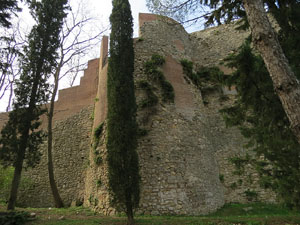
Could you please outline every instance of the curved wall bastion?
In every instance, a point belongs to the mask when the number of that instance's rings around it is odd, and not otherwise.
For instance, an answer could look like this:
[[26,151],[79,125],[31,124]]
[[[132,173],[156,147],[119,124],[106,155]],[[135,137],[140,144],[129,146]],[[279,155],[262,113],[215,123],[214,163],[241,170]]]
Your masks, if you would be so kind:
[[[235,91],[222,90],[227,97],[226,101],[220,100],[218,93],[212,92],[205,96],[205,105],[201,93],[184,74],[180,61],[184,59],[191,61],[198,67],[205,66],[218,66],[226,73],[231,71],[220,63],[228,54],[235,52],[249,34],[249,31],[235,30],[236,24],[227,24],[188,34],[180,24],[171,19],[151,14],[140,13],[139,18],[139,37],[134,39],[135,59],[135,68],[134,72],[138,110],[137,121],[140,129],[144,131],[144,135],[139,138],[138,150],[141,180],[141,200],[137,213],[156,215],[170,214],[183,215],[200,215],[212,212],[230,202],[246,202],[254,200],[269,202],[276,202],[276,196],[271,192],[260,188],[257,174],[248,167],[241,176],[234,175],[235,167],[228,161],[231,157],[246,155],[247,151],[243,146],[245,141],[237,128],[227,128],[219,112],[222,107],[232,103]],[[100,59],[91,60],[79,86],[67,89],[60,92],[57,104],[54,131],[54,171],[59,190],[66,205],[84,205],[109,216],[117,211],[109,205],[108,174],[106,161],[107,153],[105,144],[106,132],[107,98],[106,100],[107,78],[108,37],[104,36],[101,43]],[[36,168],[25,171],[23,177],[29,181],[25,190],[20,190],[18,204],[33,207],[50,207],[54,205],[48,181],[46,159],[46,142],[41,149],[45,154]],[[150,80],[145,71],[144,65],[154,55],[162,55],[166,61],[159,69],[174,89],[174,102],[163,101],[163,92],[158,84]],[[150,85],[157,99],[157,103],[148,107],[142,107],[149,93],[139,85],[146,82]],[[0,114],[0,127],[6,119],[6,114]],[[101,128],[101,136],[95,137],[94,131]],[[255,194],[255,199],[249,198],[249,191]]]

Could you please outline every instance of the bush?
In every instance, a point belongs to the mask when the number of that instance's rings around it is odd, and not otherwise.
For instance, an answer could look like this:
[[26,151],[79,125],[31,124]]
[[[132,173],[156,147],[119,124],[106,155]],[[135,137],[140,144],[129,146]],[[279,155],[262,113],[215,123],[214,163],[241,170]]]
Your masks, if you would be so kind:
[[30,220],[30,216],[28,212],[0,212],[0,224],[9,225],[22,225],[26,223],[26,222]]

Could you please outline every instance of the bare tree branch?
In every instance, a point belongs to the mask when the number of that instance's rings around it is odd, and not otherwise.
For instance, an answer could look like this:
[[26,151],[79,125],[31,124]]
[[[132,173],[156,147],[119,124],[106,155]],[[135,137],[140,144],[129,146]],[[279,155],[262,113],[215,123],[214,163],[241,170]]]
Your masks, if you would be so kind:
[[24,44],[24,40],[20,32],[20,24],[18,20],[17,23],[12,25],[11,29],[3,29],[3,35],[0,39],[1,46],[0,49],[1,60],[0,65],[0,100],[7,100],[6,112],[10,109],[12,101],[13,95],[14,97],[13,90],[14,83],[16,79],[20,74],[19,58],[22,54],[22,45]]

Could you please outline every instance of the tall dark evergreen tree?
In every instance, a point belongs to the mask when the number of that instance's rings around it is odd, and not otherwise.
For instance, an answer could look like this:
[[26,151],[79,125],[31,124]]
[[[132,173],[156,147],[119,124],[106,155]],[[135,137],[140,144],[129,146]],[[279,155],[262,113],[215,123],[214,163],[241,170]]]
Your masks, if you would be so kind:
[[33,1],[30,6],[32,15],[36,21],[36,25],[32,29],[28,37],[28,44],[24,50],[25,54],[23,59],[22,72],[15,91],[15,101],[13,105],[14,109],[9,115],[9,120],[6,124],[1,132],[0,145],[0,154],[1,162],[7,165],[13,165],[15,169],[8,206],[8,210],[13,210],[15,206],[19,184],[20,182],[24,159],[26,160],[26,166],[33,166],[38,162],[40,154],[38,147],[42,140],[43,134],[41,130],[38,130],[40,124],[39,119],[43,112],[40,105],[47,102],[49,85],[46,83],[49,77],[56,65],[57,51],[59,44],[59,35],[62,25],[63,19],[66,15],[65,11],[67,0],[43,0],[40,2]]
[[109,186],[112,196],[112,204],[119,209],[124,210],[128,218],[128,224],[133,224],[133,209],[137,207],[139,202],[139,175],[138,156],[136,151],[137,145],[136,103],[135,100],[133,75],[134,67],[134,58],[133,41],[132,37],[133,33],[133,25],[130,5],[128,0],[113,0],[113,9],[110,18],[111,25],[110,46],[110,54],[108,72],[108,89],[107,93],[108,101],[107,136],[108,161],[109,175]]
[[[256,167],[261,177],[261,184],[274,190],[282,199],[290,207],[300,208],[300,191],[299,187],[300,173],[300,146],[290,128],[290,123],[278,97],[274,92],[273,83],[261,57],[255,55],[247,42],[241,49],[239,53],[228,58],[230,66],[236,69],[232,76],[227,80],[229,85],[236,85],[238,93],[238,99],[233,106],[223,110],[226,120],[229,125],[236,125],[240,127],[244,136],[249,139],[249,147],[255,151],[258,156],[262,156],[267,161],[254,161]],[[275,5],[274,1],[268,1],[268,7],[280,25],[279,40],[294,72],[298,79],[300,79],[299,55],[300,49],[299,41],[300,31],[300,4],[296,1],[291,1]]]
[[263,187],[270,188],[274,190],[285,204],[291,207],[300,208],[300,159],[300,146],[290,128],[290,124],[278,97],[274,92],[272,81],[261,57],[254,55],[248,42],[241,48],[239,53],[228,58],[230,66],[237,70],[230,76],[225,76],[227,85],[235,85],[238,93],[237,99],[233,105],[222,110],[228,125],[233,126],[238,126],[241,130],[242,134],[248,139],[248,147],[255,152],[256,157],[251,160],[252,164],[258,171],[261,177],[260,182]]

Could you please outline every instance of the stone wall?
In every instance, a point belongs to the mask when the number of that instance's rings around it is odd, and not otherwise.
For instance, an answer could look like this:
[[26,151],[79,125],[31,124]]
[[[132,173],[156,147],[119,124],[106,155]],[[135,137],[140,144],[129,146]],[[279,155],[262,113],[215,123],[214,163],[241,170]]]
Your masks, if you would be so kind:
[[[234,168],[228,159],[237,155],[244,155],[246,150],[243,148],[244,140],[239,131],[233,128],[226,128],[223,120],[218,110],[230,102],[221,101],[217,92],[205,97],[209,103],[204,105],[202,96],[198,89],[191,84],[183,75],[180,60],[185,59],[192,60],[197,66],[218,65],[228,54],[237,50],[249,33],[235,30],[235,25],[226,25],[191,34],[186,33],[182,26],[169,20],[160,17],[156,19],[148,16],[140,30],[141,37],[135,43],[135,74],[136,80],[147,79],[143,71],[143,64],[154,54],[159,54],[165,56],[166,62],[162,69],[166,78],[173,86],[175,93],[175,100],[174,104],[159,103],[155,108],[140,110],[138,116],[140,126],[148,131],[147,135],[141,139],[138,151],[140,158],[142,182],[141,207],[139,211],[148,214],[184,214],[197,215],[211,212],[222,206],[226,202],[248,202],[245,192],[250,191],[258,193],[258,200],[274,202],[274,194],[259,188],[258,179],[253,170],[248,170],[248,174],[244,174],[240,177],[233,176]],[[252,182],[247,182],[250,173],[253,177]],[[137,100],[139,95],[143,90],[137,90]],[[221,69],[229,71],[223,65]],[[239,180],[245,180],[241,185]],[[235,187],[233,183],[239,183]]]
[[[53,151],[54,171],[59,191],[63,200],[66,205],[83,203],[84,193],[84,180],[87,166],[90,147],[90,139],[93,122],[93,111],[95,99],[98,87],[99,59],[93,59],[88,62],[88,67],[85,69],[84,74],[80,81],[80,85],[60,90],[57,101],[55,102],[53,140]],[[24,190],[20,190],[19,195],[18,204],[23,206],[40,207],[44,207],[53,206],[52,194],[50,189],[48,176],[47,163],[47,141],[41,146],[41,151],[43,155],[40,164],[35,168],[24,171],[22,179],[25,181]],[[4,125],[8,118],[8,113],[0,113],[0,128]],[[47,124],[47,118],[43,115],[41,128],[46,130]]]
[[[91,116],[93,107],[89,107],[82,110],[76,114],[62,121],[55,123],[53,131],[53,159],[55,179],[57,183],[58,189],[63,201],[66,206],[70,206],[72,203],[76,205],[83,204],[84,194],[84,188],[85,172],[88,165],[89,150],[90,144],[90,139],[92,124]],[[18,205],[29,207],[52,207],[54,204],[48,178],[47,159],[47,141],[45,141],[41,149],[43,155],[39,164],[33,169],[29,169],[23,172],[23,177],[26,181],[27,185],[25,190],[20,190],[18,194]]]
[[95,211],[99,212],[106,215],[112,215],[116,213],[115,209],[111,207],[110,202],[110,197],[108,189],[108,169],[107,160],[106,137],[106,122],[102,122],[103,130],[97,140],[97,142],[93,136],[93,143],[90,149],[89,160],[89,165],[86,172],[85,183],[84,202],[84,206],[90,208]]
[[[140,37],[135,40],[135,75],[137,105],[140,105],[147,97],[147,92],[138,86],[139,81],[147,81],[151,86],[159,100],[158,104],[152,107],[138,108],[137,118],[139,126],[146,134],[139,139],[138,155],[139,153],[141,180],[141,199],[138,213],[155,215],[168,214],[193,215],[206,214],[214,211],[222,206],[227,202],[249,202],[245,193],[249,190],[258,194],[257,200],[268,201],[274,201],[274,194],[259,188],[257,176],[253,170],[247,170],[247,174],[239,176],[233,176],[235,169],[228,159],[237,155],[244,155],[247,151],[242,147],[245,141],[238,130],[233,128],[227,129],[218,110],[231,103],[232,95],[227,101],[221,100],[219,92],[212,92],[205,98],[206,104],[203,104],[203,98],[199,90],[184,76],[180,60],[185,59],[191,60],[198,66],[218,65],[224,71],[229,71],[226,67],[219,65],[223,58],[237,49],[249,33],[234,30],[235,25],[226,25],[191,34],[187,33],[181,25],[170,19],[148,14],[140,14]],[[98,146],[90,150],[90,164],[87,173],[84,205],[106,214],[112,214],[116,211],[109,204],[109,194],[107,188],[107,173],[105,139],[105,132],[102,132]],[[161,69],[166,79],[173,85],[175,96],[174,103],[166,103],[162,101],[160,86],[156,83],[149,80],[144,70],[144,63],[149,60],[153,54],[162,55],[166,61]],[[103,122],[105,128],[106,102],[106,83],[98,83],[102,87],[98,92],[99,103],[96,103],[95,113],[101,116],[94,121],[94,129]],[[107,69],[105,66],[100,73],[100,80],[106,81]],[[99,154],[103,161],[99,164],[95,163],[95,159]],[[251,174],[253,180],[248,179]]]
[[[203,107],[200,93],[185,81],[179,60],[187,58],[191,61],[193,54],[193,44],[189,36],[179,24],[172,25],[163,21],[156,20],[151,22],[146,22],[140,30],[142,41],[136,42],[135,49],[136,62],[135,67],[135,75],[137,79],[148,79],[143,72],[143,64],[154,54],[159,54],[165,57],[166,61],[162,69],[167,80],[172,84],[175,94],[175,104],[169,104],[159,101],[158,105],[151,109],[143,109],[138,112],[138,121],[141,128],[148,130],[148,134],[140,139],[138,152],[140,160],[142,183],[141,203],[140,212],[147,214],[184,214],[197,215],[212,212],[224,204],[223,189],[218,176],[218,167],[213,155],[211,143],[207,140],[207,128],[202,125],[205,115],[199,110]],[[145,120],[149,110],[151,110],[149,119]],[[137,95],[144,91],[137,89]]]
[[[110,206],[109,199],[110,196],[108,190],[108,168],[106,160],[107,155],[106,144],[106,127],[107,105],[107,72],[108,66],[107,62],[108,52],[108,37],[104,36],[102,40],[101,47],[99,74],[98,92],[97,93],[94,111],[93,132],[91,136],[91,147],[89,151],[89,165],[86,171],[84,201],[84,206],[88,207],[94,210],[102,213],[108,215],[114,214],[115,210]],[[99,129],[101,127],[102,131],[98,137],[95,136],[95,130]]]
[[[212,212],[229,202],[245,202],[250,201],[246,193],[250,191],[257,194],[257,200],[271,202],[275,201],[275,195],[260,188],[258,184],[258,178],[254,171],[250,169],[240,176],[233,175],[235,169],[228,159],[237,155],[245,155],[247,150],[242,147],[245,142],[238,129],[227,128],[219,112],[222,107],[231,104],[234,92],[227,91],[227,100],[222,99],[219,92],[212,92],[205,96],[205,105],[200,92],[183,73],[180,59],[192,60],[197,67],[212,65],[219,66],[225,73],[230,71],[220,63],[228,54],[237,50],[249,33],[235,30],[236,25],[230,24],[188,34],[181,25],[170,19],[149,14],[140,14],[140,37],[135,40],[135,69],[136,97],[138,106],[147,96],[147,92],[138,86],[139,80],[148,81],[159,100],[155,106],[142,108],[138,107],[137,118],[139,126],[146,134],[139,139],[138,153],[140,162],[141,184],[141,199],[138,213],[155,215],[164,214],[197,215]],[[62,115],[55,125],[54,158],[56,179],[62,196],[67,205],[81,203],[99,212],[110,215],[116,212],[109,203],[105,140],[107,105],[106,92],[108,37],[102,40],[101,58],[90,61],[87,82],[80,88],[62,91],[60,96],[61,102],[57,113]],[[25,177],[29,177],[29,190],[20,194],[19,203],[30,206],[53,206],[52,196],[49,187],[45,156],[38,167],[25,173]],[[163,102],[159,85],[148,78],[144,70],[144,64],[154,54],[162,55],[167,62],[160,68],[166,79],[173,86],[175,95],[174,103]],[[102,131],[100,137],[94,137],[94,131],[100,127]],[[95,110],[91,109],[95,100]],[[91,114],[94,120],[90,119]]]

